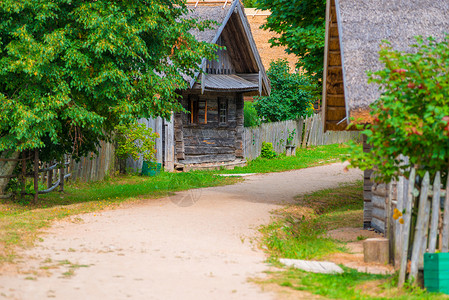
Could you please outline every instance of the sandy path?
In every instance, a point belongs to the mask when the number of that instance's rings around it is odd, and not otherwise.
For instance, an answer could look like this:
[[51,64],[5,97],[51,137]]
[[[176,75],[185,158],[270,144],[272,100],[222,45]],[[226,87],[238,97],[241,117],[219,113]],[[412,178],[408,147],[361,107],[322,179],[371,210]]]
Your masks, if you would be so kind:
[[[270,212],[299,194],[333,186],[362,178],[360,171],[343,172],[343,163],[288,172],[249,176],[245,182],[230,186],[209,188],[182,193],[176,197],[153,200],[110,211],[82,215],[54,224],[35,247],[24,253],[25,261],[19,265],[22,271],[33,270],[40,274],[1,274],[0,279],[0,297],[8,299],[44,299],[48,298],[65,299],[275,299],[276,295],[261,291],[260,287],[246,280],[250,277],[264,276],[262,272],[268,268],[264,253],[256,247],[254,240],[257,233],[254,229],[270,220]],[[86,266],[75,268],[72,276],[63,275],[76,264]],[[57,268],[44,269],[56,265]]]

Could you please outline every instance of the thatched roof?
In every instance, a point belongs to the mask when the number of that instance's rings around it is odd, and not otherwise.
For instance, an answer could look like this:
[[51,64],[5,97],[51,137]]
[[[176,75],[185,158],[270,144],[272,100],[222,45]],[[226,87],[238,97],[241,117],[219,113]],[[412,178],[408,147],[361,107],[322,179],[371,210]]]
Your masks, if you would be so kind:
[[228,5],[223,7],[223,5],[217,6],[202,6],[200,5],[196,7],[190,6],[191,11],[188,16],[194,18],[198,19],[202,21],[207,20],[211,20],[216,22],[219,24],[213,26],[213,29],[209,29],[204,31],[193,30],[191,33],[195,36],[198,41],[204,41],[210,43],[212,43],[216,35],[219,28],[224,22],[232,6]]
[[[202,31],[195,30],[191,32],[197,40],[215,44],[220,38],[224,38],[226,48],[232,53],[231,58],[236,66],[238,73],[260,73],[261,79],[261,88],[259,92],[269,96],[271,91],[271,87],[251,32],[247,17],[239,0],[232,1],[198,1],[187,1],[188,6],[191,11],[188,16],[203,20],[214,20],[218,25],[213,26],[213,29]],[[197,82],[200,78],[198,72],[195,77],[190,82],[192,88],[198,85]],[[223,82],[233,82],[233,78],[229,78]],[[200,70],[204,67],[206,60],[203,60]],[[229,90],[235,90],[233,85],[230,85]],[[229,39],[231,31],[234,35]],[[242,82],[247,79],[240,78]]]
[[[367,71],[375,71],[383,68],[379,61],[380,45],[384,39],[390,41],[393,48],[402,51],[414,51],[408,45],[415,43],[414,36],[421,35],[425,37],[431,36],[441,39],[449,30],[449,1],[443,0],[335,0],[335,11],[332,7],[333,0],[327,6],[327,23],[325,75],[325,82],[329,82],[329,73],[327,69],[330,65],[332,50],[337,50],[332,44],[333,36],[332,19],[337,22],[338,31],[336,35],[339,39],[339,50],[341,54],[341,59],[346,117],[356,119],[360,118],[369,123],[369,105],[381,96],[377,85],[368,83]],[[333,11],[336,15],[336,19],[332,15]],[[327,97],[325,91],[322,96]],[[328,105],[332,106],[332,103],[328,101]],[[325,84],[325,88],[330,89]]]

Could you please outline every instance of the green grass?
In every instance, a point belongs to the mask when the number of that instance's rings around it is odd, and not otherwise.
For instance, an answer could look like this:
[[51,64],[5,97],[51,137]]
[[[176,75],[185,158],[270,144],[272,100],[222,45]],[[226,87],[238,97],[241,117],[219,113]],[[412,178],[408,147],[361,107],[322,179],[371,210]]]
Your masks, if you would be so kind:
[[[332,253],[345,251],[344,243],[326,237],[325,233],[329,230],[346,227],[360,227],[363,223],[363,181],[342,185],[337,188],[323,190],[296,197],[298,203],[278,211],[274,221],[269,225],[261,227],[263,245],[270,256],[269,261],[277,266],[281,266],[278,261],[279,258],[308,259],[320,259]],[[397,280],[395,276],[387,275],[374,275],[360,272],[343,266],[344,274],[318,274],[306,272],[292,268],[274,272],[269,272],[271,278],[255,281],[263,285],[273,283],[291,289],[305,291],[333,299],[448,299],[444,295],[426,292],[418,288],[407,288],[400,291],[397,287]],[[364,236],[359,236],[356,240],[363,240]]]
[[296,290],[305,291],[332,299],[360,299],[364,300],[379,299],[417,300],[420,299],[448,299],[447,295],[432,293],[428,293],[421,289],[408,287],[402,290],[397,288],[396,278],[388,275],[377,275],[359,272],[349,268],[343,267],[345,273],[339,274],[323,274],[311,273],[291,268],[284,271],[276,272],[270,272],[270,279],[262,281],[255,281],[261,284],[273,283]]
[[298,205],[294,205],[278,211],[280,217],[270,224],[261,228],[263,235],[263,242],[266,246],[272,259],[275,260],[280,257],[298,259],[319,259],[327,255],[335,252],[344,251],[344,245],[325,236],[324,233],[329,230],[342,227],[351,227],[359,225],[363,223],[362,217],[363,201],[360,194],[362,187],[362,180],[358,182],[340,186],[339,188],[322,190],[314,193],[298,197]]
[[233,170],[222,170],[218,172],[223,173],[233,174],[240,173],[257,173],[278,172],[305,168],[333,162],[339,162],[344,157],[349,155],[349,148],[344,145],[334,144],[332,145],[320,146],[308,148],[301,148],[296,150],[296,156],[292,156],[288,157],[283,155],[277,158],[272,159],[258,158],[248,162],[248,165],[244,167],[237,167]]

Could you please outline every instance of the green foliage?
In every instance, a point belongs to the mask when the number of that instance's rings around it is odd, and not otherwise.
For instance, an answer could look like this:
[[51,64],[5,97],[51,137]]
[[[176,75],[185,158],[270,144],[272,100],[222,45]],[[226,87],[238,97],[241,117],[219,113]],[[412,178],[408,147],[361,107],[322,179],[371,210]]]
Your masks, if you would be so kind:
[[309,115],[313,113],[313,104],[316,100],[316,96],[314,92],[315,88],[307,76],[296,73],[290,73],[290,68],[287,60],[280,60],[271,62],[270,67],[267,73],[271,83],[272,90],[270,96],[256,97],[254,104],[259,116],[266,122],[271,122],[295,119]]
[[172,111],[181,110],[176,91],[188,87],[181,74],[191,75],[204,57],[212,58],[215,46],[196,41],[190,30],[208,28],[211,23],[181,17],[189,11],[184,0],[147,1],[93,1],[71,0],[51,1],[29,0],[5,0],[0,2],[0,114],[0,152],[7,149],[18,150],[45,148],[45,153],[82,155],[92,150],[100,139],[107,139],[116,124],[128,124],[140,117],[168,116]]
[[276,157],[277,157],[277,155],[273,148],[273,147],[272,143],[262,142],[261,153],[260,157],[268,159],[272,159]]
[[[422,177],[427,170],[432,176],[437,171],[447,172],[449,165],[449,84],[448,78],[449,70],[449,35],[440,43],[431,38],[425,40],[421,37],[416,38],[417,42],[414,46],[414,53],[406,53],[393,50],[388,43],[384,44],[380,52],[380,59],[385,65],[384,69],[370,74],[370,81],[379,84],[382,89],[382,96],[371,105],[373,122],[363,133],[367,135],[367,142],[374,147],[374,151],[365,154],[359,146],[353,145],[353,153],[350,159],[351,165],[363,169],[375,167],[378,181],[389,182],[391,178],[403,174],[407,175],[407,169],[411,166],[418,166],[418,173]],[[400,154],[410,157],[408,164],[398,158]]]
[[252,8],[256,7],[256,1],[258,0],[244,0],[242,1],[245,8]]
[[259,126],[260,124],[260,119],[254,106],[254,103],[252,102],[245,102],[244,105],[244,127],[250,127]]
[[275,46],[280,45],[287,47],[286,51],[296,55],[299,59],[296,67],[303,68],[313,78],[313,82],[317,84],[316,91],[320,91],[321,82],[323,75],[325,32],[325,20],[326,0],[292,0],[288,1],[270,0],[257,0],[255,4],[257,8],[271,11],[271,15],[267,18],[267,22],[262,28],[273,31],[279,34],[279,37],[275,37],[270,40],[271,44]]
[[288,137],[287,138],[287,145],[292,145],[294,138],[296,134],[296,129],[294,129],[290,132],[291,131],[287,130]]
[[125,159],[129,156],[135,160],[139,159],[140,155],[142,155],[144,161],[154,161],[156,152],[155,145],[155,140],[159,137],[159,133],[153,133],[151,128],[146,127],[144,124],[137,123],[133,123],[128,126],[120,125],[116,127],[116,139],[118,145],[115,152],[118,157]]

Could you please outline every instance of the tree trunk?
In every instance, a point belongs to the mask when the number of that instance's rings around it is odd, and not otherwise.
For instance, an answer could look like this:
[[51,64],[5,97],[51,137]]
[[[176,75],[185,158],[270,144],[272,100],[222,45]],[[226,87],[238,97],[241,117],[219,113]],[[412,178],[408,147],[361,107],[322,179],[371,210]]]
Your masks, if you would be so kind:
[[[12,175],[13,172],[17,164],[17,161],[0,161],[0,176],[5,176]],[[9,155],[6,151],[5,151],[0,154],[0,158],[9,159],[18,159],[20,153],[16,151]],[[10,178],[0,178],[0,195],[3,195],[6,187],[9,182]]]

